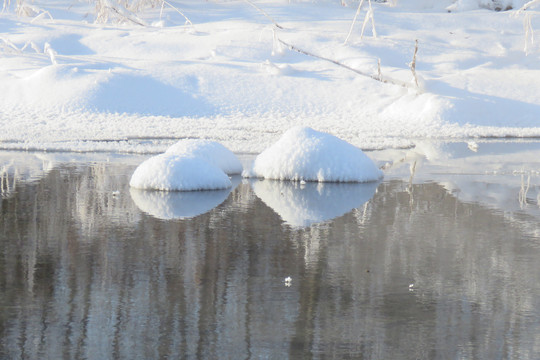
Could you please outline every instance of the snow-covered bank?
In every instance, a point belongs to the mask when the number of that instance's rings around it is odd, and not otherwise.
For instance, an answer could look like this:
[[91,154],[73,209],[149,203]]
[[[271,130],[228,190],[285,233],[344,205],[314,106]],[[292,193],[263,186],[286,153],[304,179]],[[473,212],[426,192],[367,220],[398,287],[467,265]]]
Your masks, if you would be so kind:
[[[255,2],[284,28],[276,29],[268,19],[244,1],[211,2],[187,1],[176,4],[192,22],[192,27],[172,7],[165,8],[160,23],[160,9],[149,10],[140,15],[151,26],[94,24],[91,15],[94,5],[58,0],[34,3],[52,15],[35,18],[18,17],[12,12],[0,13],[0,149],[16,149],[161,153],[180,138],[202,138],[218,141],[235,152],[258,153],[274,142],[290,127],[300,125],[331,133],[363,149],[409,147],[419,139],[435,139],[483,137],[540,137],[540,48],[524,30],[524,17],[529,16],[533,34],[540,18],[537,8],[518,15],[516,10],[497,12],[481,8],[482,1],[459,1],[454,3],[456,12],[447,13],[453,1],[398,1],[394,7],[387,3],[373,3],[377,37],[372,37],[370,24],[361,39],[362,12],[348,42],[344,43],[356,10],[356,2],[346,7],[331,2],[289,3],[267,0]],[[324,60],[288,49],[279,40],[369,74],[378,75],[377,63],[380,58],[382,76],[413,84],[410,67],[416,39],[419,45],[416,66],[420,88],[408,88],[379,82]]]

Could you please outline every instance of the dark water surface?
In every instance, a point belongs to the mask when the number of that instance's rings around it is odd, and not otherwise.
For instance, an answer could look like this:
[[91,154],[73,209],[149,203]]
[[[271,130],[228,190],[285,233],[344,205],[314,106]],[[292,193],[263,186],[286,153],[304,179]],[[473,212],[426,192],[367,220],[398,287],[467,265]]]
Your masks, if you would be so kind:
[[388,171],[383,183],[348,185],[295,184],[235,179],[236,187],[230,192],[175,194],[130,191],[128,181],[140,158],[123,161],[100,161],[43,163],[38,172],[28,168],[12,170],[6,165],[1,175],[0,246],[0,359],[447,359],[540,359],[540,235],[537,173],[490,173],[441,175],[440,161],[431,173],[410,160],[410,175]]

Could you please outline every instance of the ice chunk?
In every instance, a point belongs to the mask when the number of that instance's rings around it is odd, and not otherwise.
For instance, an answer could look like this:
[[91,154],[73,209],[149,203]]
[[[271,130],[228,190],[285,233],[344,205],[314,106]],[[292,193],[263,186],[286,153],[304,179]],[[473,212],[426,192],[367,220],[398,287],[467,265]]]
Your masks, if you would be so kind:
[[330,134],[319,132],[307,127],[294,127],[286,132],[278,141],[258,155],[254,162],[251,170],[245,172],[243,176],[282,180],[332,182],[365,182],[376,181],[382,177],[382,173],[376,166],[373,161],[364,154],[362,150]]
[[139,165],[133,174],[129,186],[140,189],[175,191],[182,191],[205,190],[224,189],[232,186],[230,179],[221,169],[211,164],[202,158],[196,157],[179,156],[165,153],[150,158]]
[[234,153],[218,142],[200,139],[184,139],[171,146],[165,153],[184,156],[192,156],[202,158],[208,162],[220,168],[227,174],[241,174],[243,169],[241,163]]

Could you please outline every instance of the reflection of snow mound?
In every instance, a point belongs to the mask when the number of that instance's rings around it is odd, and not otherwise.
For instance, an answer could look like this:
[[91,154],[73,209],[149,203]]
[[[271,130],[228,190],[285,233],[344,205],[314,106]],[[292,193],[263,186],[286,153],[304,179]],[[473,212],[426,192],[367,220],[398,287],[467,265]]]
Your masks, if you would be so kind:
[[130,182],[130,186],[140,189],[145,189],[173,191],[212,190],[230,188],[232,185],[230,179],[222,170],[200,158],[192,157],[181,157],[176,155],[166,154],[161,154],[150,158],[139,165],[133,174]]
[[265,150],[255,159],[251,172],[246,172],[245,176],[252,176],[261,178],[298,181],[300,180],[326,182],[362,182],[375,181],[382,177],[382,173],[368,157],[358,148],[330,134],[322,133],[306,127],[294,127],[286,132],[277,142]]
[[374,182],[366,183],[309,183],[301,184],[293,182],[285,182],[268,180],[260,181],[254,180],[251,185],[256,195],[265,203],[281,216],[284,221],[290,225],[297,227],[306,227],[316,223],[332,219],[342,215],[355,208],[359,207],[370,199],[375,193],[378,183]]
[[140,210],[148,214],[157,218],[166,220],[171,219],[176,219],[191,218],[200,215],[209,211],[216,207],[226,200],[231,190],[229,189],[210,191],[171,192],[155,191],[150,191],[131,188],[130,193],[133,200]]
[[169,148],[166,152],[168,154],[191,157],[197,157],[206,160],[207,162],[220,168],[227,174],[240,174],[242,171],[242,165],[236,156],[228,149],[220,143],[208,140],[196,139],[184,139],[186,140],[181,140]]

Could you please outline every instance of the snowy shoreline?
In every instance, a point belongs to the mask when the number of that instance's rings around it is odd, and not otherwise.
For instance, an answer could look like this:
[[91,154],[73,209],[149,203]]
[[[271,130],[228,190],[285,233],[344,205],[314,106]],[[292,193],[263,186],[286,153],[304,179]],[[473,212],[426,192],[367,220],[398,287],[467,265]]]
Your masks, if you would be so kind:
[[[395,7],[385,3],[372,3],[377,37],[373,36],[369,22],[362,39],[360,34],[364,12],[344,45],[358,3],[345,7],[327,1],[287,3],[268,0],[255,2],[285,29],[277,29],[259,12],[242,1],[210,2],[187,1],[177,4],[192,21],[194,26],[184,25],[185,20],[171,8],[165,9],[160,19],[159,9],[148,10],[141,15],[150,26],[90,23],[92,5],[59,0],[40,5],[52,16],[19,17],[9,10],[0,14],[0,144],[1,150],[20,150],[133,153],[152,154],[162,152],[178,139],[194,138],[218,141],[236,153],[259,153],[275,141],[289,128],[299,125],[330,133],[364,150],[412,147],[423,139],[464,141],[475,138],[540,138],[540,47],[529,39],[523,25],[528,16],[533,36],[540,14],[534,7],[521,14],[515,10],[496,12],[481,8],[482,1],[453,3],[459,12],[447,13],[452,1],[410,3],[398,0]],[[381,83],[324,60],[288,49],[280,41],[373,75],[378,75],[378,60],[382,75],[411,85],[414,81],[409,65],[413,56],[415,40],[419,43],[416,67],[420,88]]]

